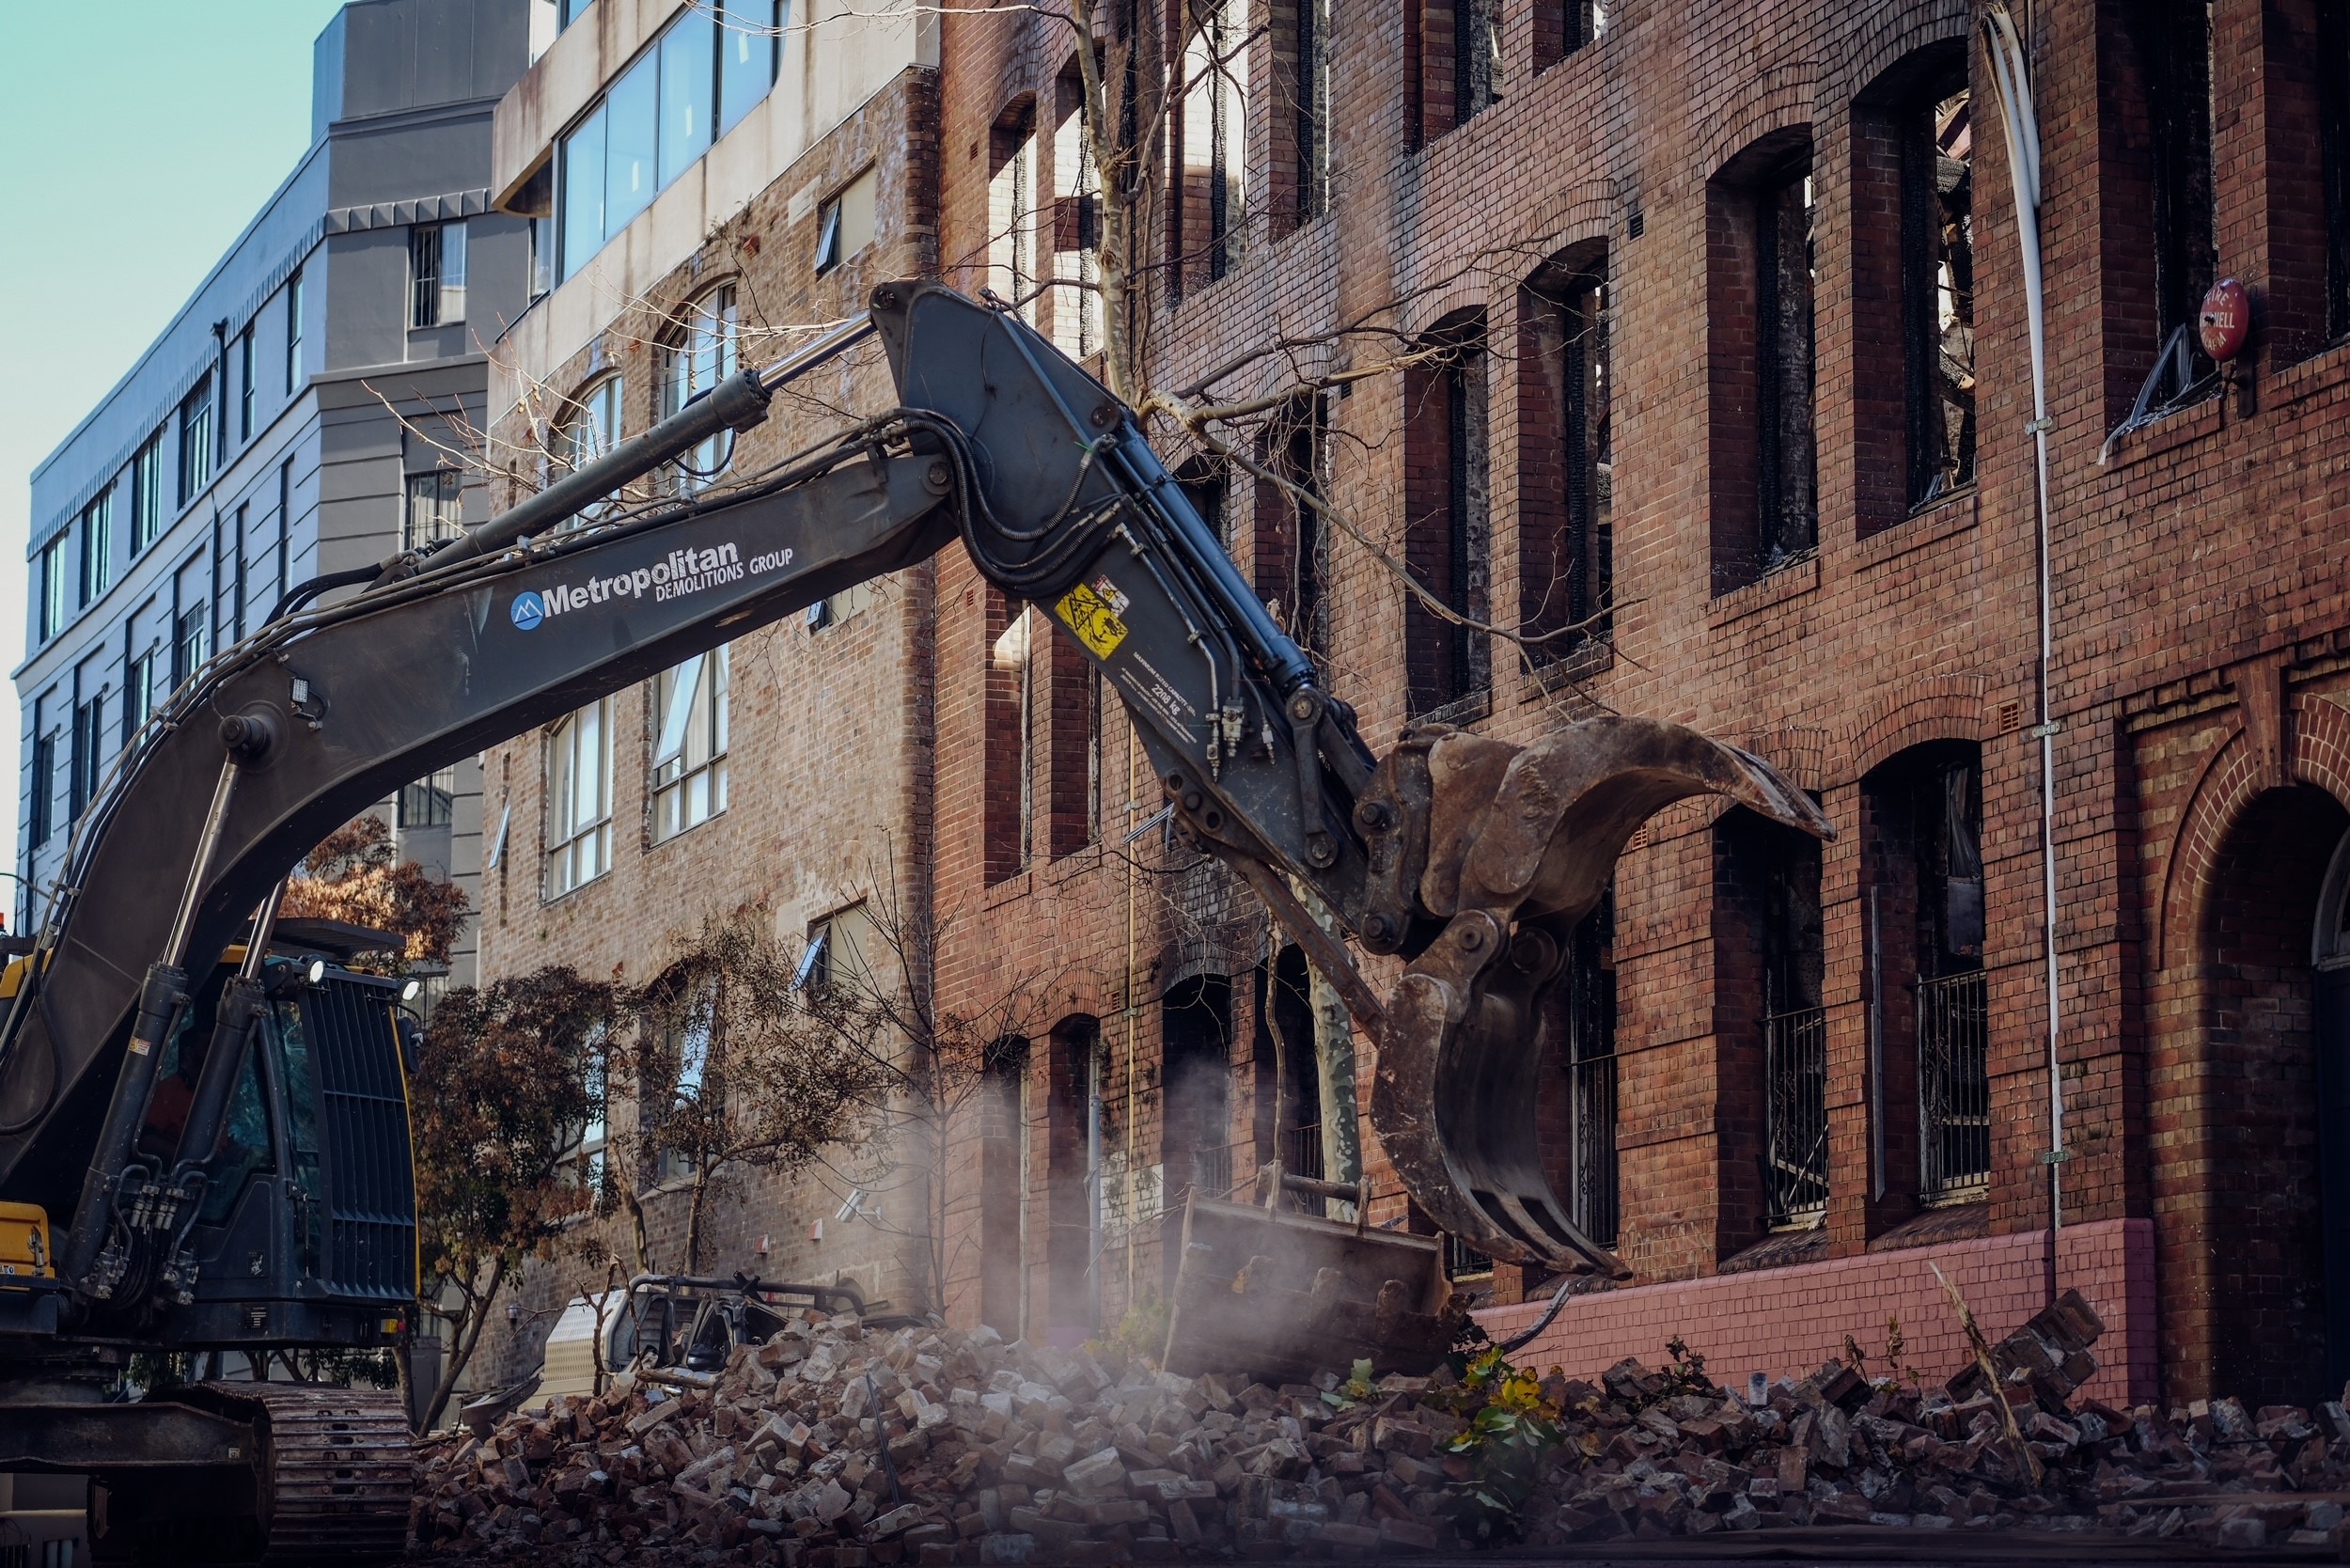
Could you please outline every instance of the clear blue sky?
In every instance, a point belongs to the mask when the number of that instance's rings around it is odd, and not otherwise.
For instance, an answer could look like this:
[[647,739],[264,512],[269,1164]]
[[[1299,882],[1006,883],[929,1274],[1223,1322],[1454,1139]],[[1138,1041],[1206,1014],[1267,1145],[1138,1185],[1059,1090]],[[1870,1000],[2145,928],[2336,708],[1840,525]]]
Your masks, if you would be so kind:
[[[292,168],[309,141],[311,43],[339,8],[338,0],[0,0],[0,298],[10,302],[0,381],[0,644],[12,669],[24,650],[30,474],[165,325],[253,213]],[[12,866],[20,724],[12,688],[0,743]]]

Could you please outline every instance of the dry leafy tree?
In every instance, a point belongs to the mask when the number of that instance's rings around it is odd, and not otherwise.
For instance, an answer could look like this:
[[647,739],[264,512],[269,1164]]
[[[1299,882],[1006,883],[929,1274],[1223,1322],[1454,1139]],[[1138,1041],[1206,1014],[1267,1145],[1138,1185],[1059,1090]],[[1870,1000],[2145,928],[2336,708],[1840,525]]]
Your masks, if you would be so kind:
[[446,964],[453,944],[471,910],[462,888],[432,878],[416,862],[398,860],[390,830],[380,818],[367,814],[337,829],[305,857],[288,883],[280,917],[331,919],[397,934],[406,940],[400,952],[365,955],[355,966],[397,973],[416,963]]
[[598,1043],[609,1036],[620,999],[615,988],[557,966],[444,996],[423,1038],[411,1110],[420,1259],[419,1307],[446,1325],[447,1354],[423,1414],[428,1430],[436,1423],[476,1350],[503,1289],[516,1280],[525,1259],[551,1255],[584,1205],[575,1162],[582,1130],[603,1114],[593,1059]]
[[698,1273],[713,1200],[738,1194],[750,1172],[791,1174],[829,1152],[854,1152],[882,1130],[880,1107],[889,1086],[885,1053],[845,1034],[838,1020],[825,1017],[800,983],[800,954],[776,937],[771,910],[757,902],[705,919],[695,935],[681,942],[661,976],[629,998],[637,1027],[609,1037],[602,1048],[603,1091],[620,1114],[611,1121],[599,1207],[630,1213],[640,1267],[651,1267],[643,1203],[648,1183],[677,1183],[688,1194],[682,1267]]

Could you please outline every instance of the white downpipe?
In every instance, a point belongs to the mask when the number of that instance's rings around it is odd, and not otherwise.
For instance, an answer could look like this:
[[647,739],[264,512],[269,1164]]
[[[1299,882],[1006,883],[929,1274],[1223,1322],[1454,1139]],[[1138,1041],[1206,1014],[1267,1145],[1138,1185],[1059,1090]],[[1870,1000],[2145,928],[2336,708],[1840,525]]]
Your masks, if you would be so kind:
[[2037,468],[2038,716],[2035,733],[2039,743],[2048,1096],[2049,1242],[2047,1270],[2051,1297],[2055,1292],[2061,1214],[2064,1112],[2059,1049],[2061,1012],[2058,965],[2058,932],[2052,694],[2052,615],[2049,420],[2046,397],[2044,291],[2040,228],[2041,149],[2030,87],[2029,53],[2006,7],[1993,0],[1980,23],[1998,101],[2013,189],[2027,302],[2033,411],[2029,430],[2034,438]]

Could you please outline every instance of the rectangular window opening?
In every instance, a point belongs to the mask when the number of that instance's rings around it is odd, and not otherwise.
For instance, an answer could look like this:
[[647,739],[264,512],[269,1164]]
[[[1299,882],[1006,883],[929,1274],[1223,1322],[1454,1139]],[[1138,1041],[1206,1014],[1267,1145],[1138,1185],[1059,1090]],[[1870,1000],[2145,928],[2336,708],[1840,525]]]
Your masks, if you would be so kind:
[[467,227],[462,219],[444,223],[419,226],[411,230],[411,328],[426,328],[462,321],[466,313]]
[[440,467],[429,473],[410,475],[406,477],[402,548],[415,552],[462,536],[462,475],[453,467]]
[[652,760],[654,841],[665,840],[726,810],[729,800],[728,784],[729,646],[722,646],[707,654],[696,655],[655,678],[651,711],[658,723]]
[[611,774],[612,760],[612,701],[608,698],[590,704],[559,722],[547,738],[547,792],[544,897],[551,902],[604,874],[612,866]]

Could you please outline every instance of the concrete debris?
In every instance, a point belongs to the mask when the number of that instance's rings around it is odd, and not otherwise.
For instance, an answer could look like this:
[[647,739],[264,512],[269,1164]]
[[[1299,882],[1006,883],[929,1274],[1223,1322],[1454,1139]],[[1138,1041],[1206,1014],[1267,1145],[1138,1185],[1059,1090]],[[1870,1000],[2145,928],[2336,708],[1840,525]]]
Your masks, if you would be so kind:
[[[1062,1352],[937,1327],[868,1331],[855,1318],[807,1315],[733,1358],[706,1387],[639,1385],[607,1400],[567,1397],[509,1419],[488,1438],[428,1443],[411,1521],[417,1549],[441,1556],[612,1565],[689,1560],[796,1568],[1387,1557],[1457,1550],[1471,1538],[1464,1497],[1481,1477],[1467,1443],[1477,1397],[1451,1374],[1271,1387],[1238,1377],[1173,1377],[1094,1350]],[[1841,1363],[1770,1386],[1760,1403],[1713,1386],[1694,1360],[1653,1372],[1627,1359],[1588,1383],[1552,1372],[1540,1397],[1562,1440],[1544,1454],[1514,1522],[1531,1545],[1828,1526],[2126,1532],[2248,1550],[2338,1542],[2350,1486],[2350,1412],[2204,1402],[2167,1413],[2077,1399],[2102,1325],[2075,1294],[1995,1347],[1996,1386],[1974,1368],[1942,1390],[1872,1382]]]

